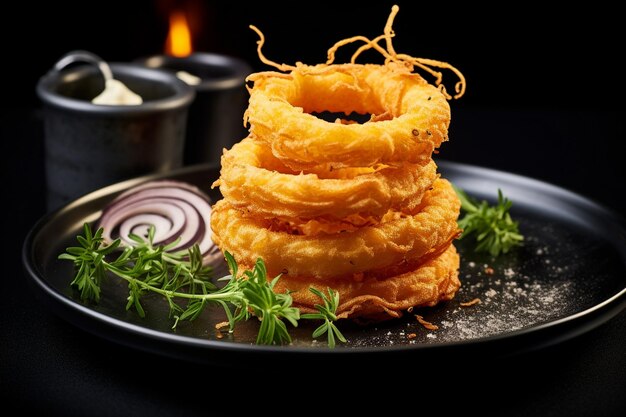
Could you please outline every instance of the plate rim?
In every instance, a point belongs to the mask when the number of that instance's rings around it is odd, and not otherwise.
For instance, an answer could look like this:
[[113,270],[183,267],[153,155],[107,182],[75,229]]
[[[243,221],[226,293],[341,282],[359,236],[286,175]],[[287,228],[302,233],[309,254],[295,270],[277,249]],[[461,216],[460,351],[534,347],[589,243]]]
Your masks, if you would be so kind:
[[[556,340],[532,344],[539,347],[547,346],[570,339],[597,327],[614,317],[626,308],[626,286],[608,298],[586,309],[561,318],[518,330],[469,339],[437,343],[354,347],[344,347],[333,349],[311,347],[274,345],[268,346],[222,340],[211,340],[160,331],[112,317],[74,301],[52,287],[35,265],[34,243],[38,235],[47,224],[64,212],[99,197],[112,195],[142,182],[158,179],[182,176],[218,168],[217,164],[198,164],[168,172],[141,176],[116,183],[91,192],[43,216],[31,227],[22,245],[22,264],[30,284],[44,295],[44,300],[56,313],[74,325],[88,332],[115,342],[145,350],[155,351],[170,356],[180,356],[167,350],[172,347],[182,346],[203,352],[216,351],[232,354],[253,352],[304,356],[341,355],[389,354],[404,352],[427,352],[466,348],[474,349],[489,344],[515,341],[549,331],[573,325],[590,317],[591,321],[584,329],[564,330]],[[566,200],[575,202],[586,210],[593,210],[608,216],[607,220],[618,224],[626,237],[626,223],[620,215],[602,204],[560,186],[522,175],[480,166],[447,161],[437,161],[439,169],[478,173],[483,177],[503,179],[519,186],[533,186],[557,195]],[[135,337],[157,340],[167,345],[166,349],[152,349],[105,335],[77,322],[84,316],[111,330]],[[66,317],[56,306],[79,312],[80,316],[73,319]]]

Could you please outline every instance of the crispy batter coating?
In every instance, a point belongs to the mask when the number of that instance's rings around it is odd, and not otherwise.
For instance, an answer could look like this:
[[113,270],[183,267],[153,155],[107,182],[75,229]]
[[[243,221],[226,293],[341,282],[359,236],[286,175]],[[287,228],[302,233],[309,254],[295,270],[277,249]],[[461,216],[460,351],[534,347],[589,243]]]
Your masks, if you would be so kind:
[[295,304],[304,312],[314,311],[315,305],[320,303],[319,298],[309,291],[308,287],[314,287],[324,292],[328,286],[340,293],[340,304],[337,310],[339,317],[344,318],[366,317],[371,318],[389,318],[401,316],[403,311],[411,307],[435,306],[438,302],[452,299],[460,286],[458,277],[459,257],[454,247],[450,245],[444,253],[411,271],[384,279],[370,278],[359,281],[338,279],[321,282],[313,278],[289,277],[282,277],[277,283],[275,289],[279,291],[290,291]]
[[[377,164],[418,163],[429,159],[432,151],[447,139],[450,111],[449,105],[441,91],[402,65],[390,64],[384,66],[351,64],[330,65],[322,64],[311,67],[302,65],[296,67],[286,79],[282,73],[267,73],[249,77],[254,83],[246,115],[252,136],[269,144],[274,155],[287,165],[295,169],[311,169],[317,166],[331,163],[336,167],[365,167]],[[324,111],[379,115],[388,114],[391,120],[374,121],[361,124],[344,124],[327,122],[309,113]]]
[[269,218],[291,218],[310,219],[323,216],[334,219],[341,219],[354,214],[379,218],[390,210],[413,211],[420,203],[424,193],[437,178],[436,165],[432,160],[424,166],[417,164],[406,164],[401,167],[387,167],[348,178],[321,178],[315,174],[304,174],[292,171],[273,156],[269,148],[262,143],[246,138],[223,154],[221,176],[219,182],[221,192],[232,207],[254,213],[256,217]]
[[291,234],[270,229],[271,223],[251,213],[247,214],[231,206],[227,200],[222,200],[214,205],[211,221],[214,242],[223,250],[231,252],[239,263],[252,265],[259,257],[265,261],[269,275],[274,276],[280,273],[290,276],[308,276],[321,280],[358,274],[371,270],[379,270],[417,259],[448,245],[458,233],[457,219],[460,206],[458,198],[448,181],[440,179],[434,182],[432,190],[426,192],[417,213],[412,215],[398,213],[395,219],[368,226],[361,227],[351,232],[316,235],[312,236]]

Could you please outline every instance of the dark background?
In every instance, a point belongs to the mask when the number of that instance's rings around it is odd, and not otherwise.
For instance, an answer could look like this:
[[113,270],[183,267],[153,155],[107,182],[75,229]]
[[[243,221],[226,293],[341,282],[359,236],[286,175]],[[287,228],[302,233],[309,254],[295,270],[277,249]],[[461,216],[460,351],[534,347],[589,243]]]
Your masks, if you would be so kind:
[[[467,95],[458,103],[459,107],[579,109],[613,109],[626,90],[620,65],[623,33],[621,14],[598,1],[584,8],[572,7],[548,10],[538,2],[512,2],[501,8],[472,3],[462,6],[451,6],[445,2],[407,2],[402,2],[394,26],[396,51],[449,62],[464,72],[468,81]],[[350,1],[302,5],[292,2],[261,2],[244,5],[236,1],[113,1],[77,6],[62,2],[45,2],[35,6],[31,2],[13,3],[2,15],[16,25],[4,25],[3,48],[7,63],[4,69],[16,81],[33,84],[63,54],[73,49],[87,49],[110,61],[129,61],[142,56],[163,52],[170,9],[182,9],[188,12],[196,49],[237,56],[246,60],[257,70],[268,69],[256,58],[256,36],[247,26],[254,24],[266,34],[267,42],[264,51],[269,58],[279,62],[292,63],[298,61],[313,64],[325,61],[327,49],[336,41],[354,35],[375,36],[381,34],[393,2],[380,1],[368,6],[362,2]],[[20,104],[32,104],[34,89],[26,87],[17,97]],[[286,14],[289,19],[279,18],[280,14]]]
[[[407,2],[401,4],[394,28],[397,36],[394,42],[397,51],[449,62],[462,70],[468,81],[467,93],[462,99],[452,102],[451,142],[442,146],[440,158],[488,166],[543,179],[577,191],[621,211],[626,207],[614,184],[626,178],[625,158],[621,148],[626,134],[624,126],[626,83],[621,62],[623,51],[623,23],[618,11],[600,2],[581,8],[573,6],[547,10],[541,2],[512,2],[499,8],[468,2],[466,6],[453,7],[445,2]],[[253,23],[266,33],[265,55],[278,62],[293,63],[297,61],[313,64],[325,61],[327,49],[337,40],[357,34],[373,37],[381,33],[393,2],[381,2],[368,6],[356,1],[323,3],[261,2],[243,5],[235,1],[114,1],[69,6],[66,2],[15,3],[2,15],[19,23],[16,30],[3,26],[4,54],[2,72],[5,85],[2,103],[3,117],[12,120],[11,111],[39,107],[34,87],[38,79],[64,54],[74,49],[86,49],[109,61],[131,61],[139,57],[162,53],[167,31],[168,12],[175,8],[187,10],[197,50],[221,53],[243,58],[257,70],[267,70],[256,56],[256,36],[247,26]],[[586,171],[584,184],[571,173]],[[450,92],[455,81],[453,74],[446,74]],[[36,151],[42,144],[33,137],[31,150]],[[350,49],[338,58],[347,59]],[[379,58],[374,55],[367,55],[373,62]]]
[[[13,266],[4,272],[5,295],[0,302],[0,389],[22,410],[78,415],[167,414],[211,408],[229,396],[223,386],[237,387],[238,394],[260,390],[254,371],[202,367],[140,353],[88,335],[52,315],[30,295],[19,266],[19,253],[26,231],[44,214],[43,133],[40,107],[34,85],[59,57],[73,49],[86,49],[109,61],[125,61],[162,52],[167,28],[167,12],[176,6],[189,10],[196,49],[241,57],[258,70],[268,69],[256,59],[256,35],[246,27],[253,23],[267,35],[265,55],[278,62],[324,62],[326,51],[336,40],[358,34],[373,37],[381,33],[392,2],[341,2],[259,2],[251,5],[238,2],[113,1],[70,4],[63,2],[14,2],[4,7],[0,32],[3,44],[2,91],[0,98],[0,152],[5,207],[2,225],[8,236],[2,241],[5,262]],[[401,2],[395,25],[397,51],[449,62],[463,71],[469,84],[466,96],[452,103],[451,141],[442,146],[439,158],[515,172],[560,185],[589,197],[623,214],[625,208],[626,158],[622,148],[626,135],[623,66],[623,21],[621,13],[599,2],[547,11],[544,3],[508,2],[489,7],[470,2],[459,8],[444,2],[405,2]],[[625,313],[588,334],[554,347],[508,359],[437,363],[408,363],[406,368],[343,375],[340,365],[274,370],[259,378],[275,399],[301,385],[302,405],[349,384],[383,395],[389,407],[418,404],[429,401],[445,409],[455,404],[464,411],[510,415],[624,415],[626,385]],[[277,388],[272,379],[294,371],[294,384]],[[328,374],[328,387],[309,387],[307,380]],[[414,393],[392,401],[388,399],[401,387]],[[192,374],[202,379],[207,386],[186,383]]]

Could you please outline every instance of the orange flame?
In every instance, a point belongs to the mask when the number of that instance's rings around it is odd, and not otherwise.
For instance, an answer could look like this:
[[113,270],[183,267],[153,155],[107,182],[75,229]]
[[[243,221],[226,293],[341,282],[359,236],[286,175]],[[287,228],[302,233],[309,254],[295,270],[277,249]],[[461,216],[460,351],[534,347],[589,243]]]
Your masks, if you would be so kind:
[[165,49],[167,54],[177,57],[184,57],[190,55],[192,51],[191,32],[184,12],[179,11],[175,11],[170,14],[169,22],[170,26],[168,36],[167,36]]

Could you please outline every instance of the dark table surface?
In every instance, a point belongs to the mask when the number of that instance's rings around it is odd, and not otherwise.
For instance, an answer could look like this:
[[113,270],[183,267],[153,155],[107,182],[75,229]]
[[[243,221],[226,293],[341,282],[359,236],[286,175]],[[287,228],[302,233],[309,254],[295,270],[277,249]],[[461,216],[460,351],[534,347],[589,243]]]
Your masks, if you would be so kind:
[[[0,385],[4,408],[17,407],[22,415],[31,411],[49,414],[74,415],[187,415],[228,406],[233,410],[257,406],[253,399],[260,391],[281,401],[294,400],[314,406],[313,398],[339,395],[350,398],[350,394],[340,394],[344,387],[353,387],[368,395],[350,399],[350,404],[384,401],[390,411],[403,406],[422,413],[421,404],[430,404],[443,411],[457,409],[471,414],[519,416],[626,416],[626,310],[601,326],[575,338],[547,348],[510,356],[448,358],[436,363],[417,357],[408,363],[391,367],[372,361],[357,369],[343,369],[341,363],[313,364],[280,364],[278,370],[269,363],[243,369],[193,364],[134,350],[89,334],[60,319],[33,296],[21,267],[20,250],[26,233],[45,212],[45,191],[43,165],[43,131],[39,109],[5,109],[0,117],[0,139],[4,195],[3,226],[3,295],[0,305]],[[453,114],[451,141],[442,148],[440,158],[510,171],[551,182],[582,194],[624,214],[626,208],[623,198],[626,160],[619,143],[626,138],[626,112],[613,110],[506,110],[458,108]],[[315,385],[324,378],[326,385]]]

